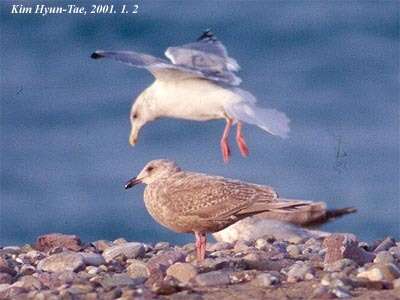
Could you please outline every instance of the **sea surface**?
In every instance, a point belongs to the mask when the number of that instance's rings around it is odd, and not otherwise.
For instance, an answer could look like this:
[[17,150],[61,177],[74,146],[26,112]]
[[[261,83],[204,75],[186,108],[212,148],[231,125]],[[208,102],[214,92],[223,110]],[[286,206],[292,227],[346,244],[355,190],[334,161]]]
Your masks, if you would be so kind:
[[[192,242],[192,235],[174,233],[158,225],[148,214],[143,203],[143,185],[125,192],[123,186],[126,181],[137,174],[148,161],[158,158],[174,159],[185,169],[220,175],[273,186],[284,197],[324,201],[332,208],[355,206],[359,212],[323,226],[322,230],[354,233],[366,241],[391,235],[400,239],[399,144],[399,1],[135,1],[114,1],[115,6],[139,4],[138,14],[72,15],[58,15],[10,14],[12,4],[83,5],[88,8],[99,1],[0,1],[1,47],[0,69],[1,73],[1,178],[0,245],[32,243],[38,235],[50,232],[76,233],[85,241],[123,237],[130,240],[153,242],[161,240],[176,243]],[[242,87],[257,96],[260,106],[283,110],[291,119],[290,138],[285,140],[272,136],[253,126],[245,126],[244,131],[251,153],[249,158],[242,158],[232,138],[233,157],[228,165],[223,164],[219,147],[224,121],[198,122],[164,119],[146,125],[141,133],[138,145],[134,147],[128,145],[130,107],[136,96],[154,80],[148,72],[112,61],[93,61],[89,56],[95,49],[132,50],[162,56],[166,47],[194,41],[207,28],[211,28],[241,66]]]

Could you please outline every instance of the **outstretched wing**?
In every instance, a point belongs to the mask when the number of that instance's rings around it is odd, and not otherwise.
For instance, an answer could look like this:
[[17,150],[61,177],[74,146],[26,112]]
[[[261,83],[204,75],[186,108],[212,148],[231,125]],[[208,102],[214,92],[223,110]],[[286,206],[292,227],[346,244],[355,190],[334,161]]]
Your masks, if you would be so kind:
[[222,81],[231,85],[240,85],[241,80],[234,72],[238,71],[240,68],[236,60],[228,56],[225,46],[208,30],[204,32],[202,36],[196,42],[174,47],[169,47],[165,53],[166,57],[170,59],[173,64],[197,70],[201,72],[208,79],[216,81]]
[[175,80],[178,78],[203,77],[203,75],[198,71],[180,67],[172,64],[166,60],[152,56],[147,54],[139,53],[131,51],[106,51],[98,50],[91,54],[91,58],[95,59],[106,58],[110,58],[137,68],[145,68],[150,72],[158,79],[169,80],[171,79]]
[[137,68],[145,68],[150,72],[158,79],[167,81],[169,80],[173,80],[189,78],[201,78],[218,82],[229,84],[234,80],[230,74],[219,74],[212,72],[197,69],[182,65],[175,65],[166,60],[146,54],[129,51],[108,51],[98,50],[91,54],[92,59],[110,58]]

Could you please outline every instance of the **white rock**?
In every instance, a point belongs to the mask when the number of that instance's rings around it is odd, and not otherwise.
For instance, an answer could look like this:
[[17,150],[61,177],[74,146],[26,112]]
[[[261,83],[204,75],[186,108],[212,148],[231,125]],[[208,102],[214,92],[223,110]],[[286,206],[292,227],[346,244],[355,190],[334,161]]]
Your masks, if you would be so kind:
[[212,234],[217,241],[220,241],[232,243],[238,240],[245,240],[250,241],[255,240],[264,236],[272,236],[279,240],[284,240],[289,241],[295,238],[301,240],[313,237],[318,238],[327,236],[330,234],[326,232],[308,230],[292,224],[280,221],[261,218],[262,217],[252,216],[239,221],[228,227],[218,232]]
[[400,277],[400,270],[393,264],[376,264],[369,268],[368,270],[360,272],[357,276],[357,277],[366,278],[370,280],[371,281],[392,281]]

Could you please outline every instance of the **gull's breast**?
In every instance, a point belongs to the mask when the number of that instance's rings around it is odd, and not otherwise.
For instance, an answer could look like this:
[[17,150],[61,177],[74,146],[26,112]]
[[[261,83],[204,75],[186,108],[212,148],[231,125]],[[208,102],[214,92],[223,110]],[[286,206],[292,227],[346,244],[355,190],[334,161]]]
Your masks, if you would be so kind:
[[185,79],[187,80],[161,82],[154,84],[158,101],[158,105],[162,117],[168,117],[186,119],[190,120],[203,121],[226,118],[226,113],[224,107],[233,98],[236,96],[233,92],[229,90],[205,80],[199,79]]

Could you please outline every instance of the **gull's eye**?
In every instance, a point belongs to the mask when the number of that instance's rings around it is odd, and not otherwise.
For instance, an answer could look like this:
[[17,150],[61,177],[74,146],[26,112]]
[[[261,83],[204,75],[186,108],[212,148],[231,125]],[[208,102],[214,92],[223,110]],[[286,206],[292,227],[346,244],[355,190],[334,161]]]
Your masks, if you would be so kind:
[[149,167],[148,166],[146,170],[148,171],[146,172],[150,172],[155,168],[151,166],[150,166]]
[[132,117],[134,119],[136,119],[138,116],[137,112],[136,114],[135,112]]

